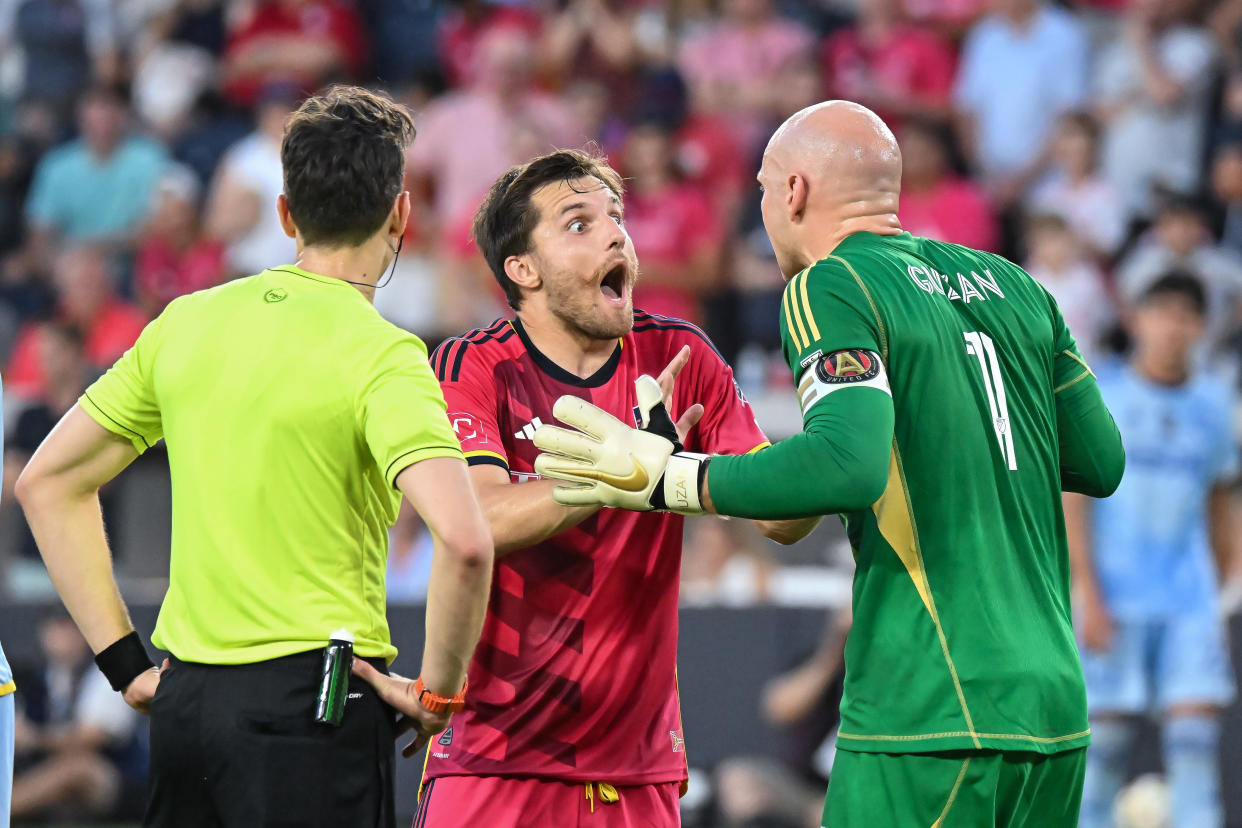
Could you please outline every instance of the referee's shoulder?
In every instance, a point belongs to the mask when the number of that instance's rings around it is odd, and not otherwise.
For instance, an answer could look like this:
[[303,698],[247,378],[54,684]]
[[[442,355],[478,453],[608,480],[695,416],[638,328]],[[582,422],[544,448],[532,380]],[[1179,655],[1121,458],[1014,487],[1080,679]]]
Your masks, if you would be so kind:
[[431,354],[430,361],[437,379],[442,382],[455,382],[461,379],[463,367],[470,362],[496,362],[504,358],[507,352],[506,345],[517,334],[508,318],[500,317],[485,327],[477,328],[443,340]]

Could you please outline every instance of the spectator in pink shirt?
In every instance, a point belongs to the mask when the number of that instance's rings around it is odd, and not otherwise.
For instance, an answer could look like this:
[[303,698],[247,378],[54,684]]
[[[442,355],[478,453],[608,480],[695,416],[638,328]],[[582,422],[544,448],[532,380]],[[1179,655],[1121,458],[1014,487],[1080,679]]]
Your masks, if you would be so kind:
[[518,6],[489,2],[485,0],[461,0],[440,22],[436,35],[437,45],[445,77],[452,87],[468,87],[475,81],[479,61],[478,50],[481,43],[491,32],[506,28],[516,29],[534,37],[539,35],[542,25],[540,18],[534,11]]
[[534,56],[531,38],[516,27],[503,27],[490,31],[479,44],[476,82],[468,89],[435,99],[417,119],[418,135],[407,156],[407,172],[411,179],[413,196],[426,199],[420,207],[439,222],[440,231],[467,223],[495,178],[511,166],[527,161],[529,156],[521,154],[532,143],[527,135],[532,130],[539,135],[540,152],[555,147],[578,147],[587,139],[566,102],[536,90],[531,83]]
[[639,259],[640,275],[635,291],[635,305],[647,311],[697,322],[700,318],[700,301],[707,292],[718,285],[722,234],[707,199],[699,189],[677,177],[672,136],[663,127],[647,124],[636,127],[631,133],[624,155],[622,171],[628,177],[624,221]]
[[857,25],[838,30],[825,41],[822,51],[823,71],[830,97],[856,101],[873,109],[894,129],[899,128],[901,118],[912,115],[939,118],[948,118],[956,59],[949,44],[925,29],[913,25],[905,19],[899,0],[861,0]]
[[768,120],[774,117],[779,90],[775,81],[783,66],[789,61],[806,55],[813,47],[813,35],[800,24],[776,16],[771,0],[725,0],[722,4],[723,18],[685,41],[680,51],[677,65],[690,86],[695,108],[716,113],[726,113],[744,153],[757,152],[768,136],[765,131]]
[[900,133],[903,167],[899,217],[903,228],[913,234],[984,250],[996,250],[998,242],[998,222],[984,193],[968,179],[953,174],[949,167],[946,141],[941,130],[929,123],[912,119],[906,123]]

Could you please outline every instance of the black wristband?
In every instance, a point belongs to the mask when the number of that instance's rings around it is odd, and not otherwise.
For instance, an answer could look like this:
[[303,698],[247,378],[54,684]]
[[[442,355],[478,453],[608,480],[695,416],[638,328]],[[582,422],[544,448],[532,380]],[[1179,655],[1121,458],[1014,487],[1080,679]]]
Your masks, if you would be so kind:
[[95,663],[108,680],[113,689],[120,692],[125,690],[136,677],[155,666],[149,657],[137,632],[134,631],[110,645],[95,656]]

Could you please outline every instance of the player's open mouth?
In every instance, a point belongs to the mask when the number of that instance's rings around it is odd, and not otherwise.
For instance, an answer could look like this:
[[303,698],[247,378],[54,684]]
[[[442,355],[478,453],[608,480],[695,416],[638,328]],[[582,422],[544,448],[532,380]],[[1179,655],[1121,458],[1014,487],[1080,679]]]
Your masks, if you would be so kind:
[[611,302],[619,304],[623,302],[626,288],[627,276],[627,266],[625,262],[620,262],[607,271],[600,285],[600,292]]

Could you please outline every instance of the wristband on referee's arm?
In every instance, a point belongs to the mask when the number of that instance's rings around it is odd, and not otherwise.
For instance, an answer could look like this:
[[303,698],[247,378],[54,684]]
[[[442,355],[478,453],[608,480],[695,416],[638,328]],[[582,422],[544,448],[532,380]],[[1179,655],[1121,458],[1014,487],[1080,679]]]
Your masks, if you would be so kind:
[[114,690],[122,693],[133,680],[144,672],[155,667],[148,655],[137,631],[133,631],[110,645],[95,656],[95,663],[107,679]]
[[426,687],[421,676],[416,679],[414,690],[420,704],[430,712],[438,714],[459,712],[465,708],[465,699],[468,686],[468,678],[463,681],[463,686],[457,695],[451,698],[436,695]]

